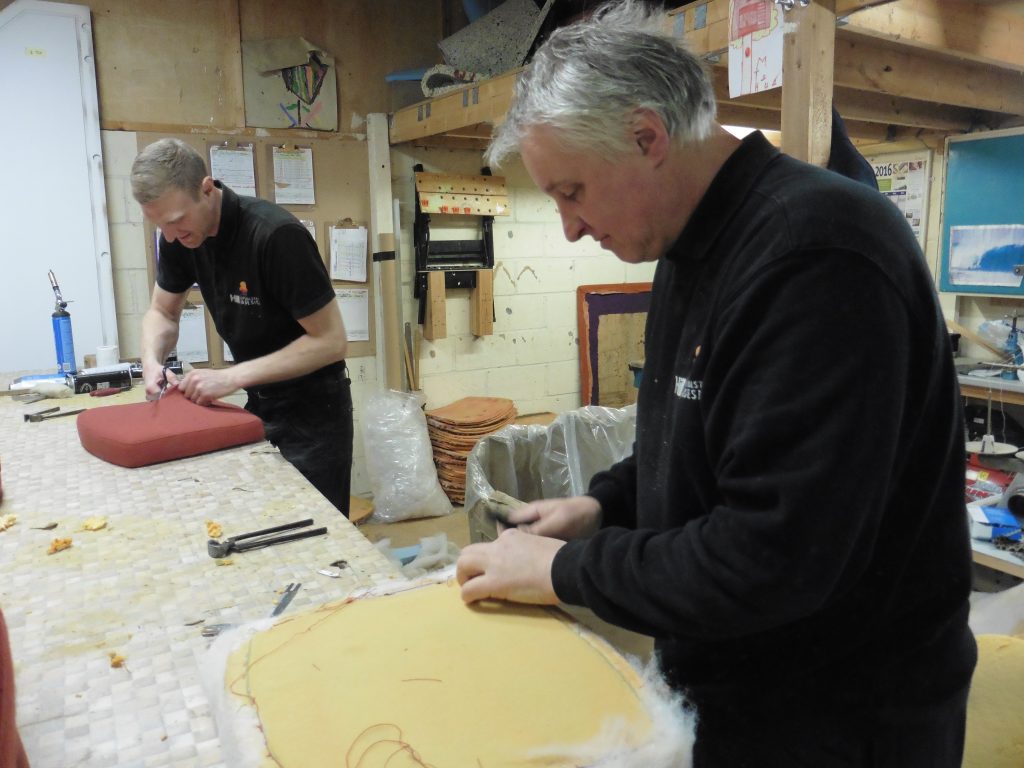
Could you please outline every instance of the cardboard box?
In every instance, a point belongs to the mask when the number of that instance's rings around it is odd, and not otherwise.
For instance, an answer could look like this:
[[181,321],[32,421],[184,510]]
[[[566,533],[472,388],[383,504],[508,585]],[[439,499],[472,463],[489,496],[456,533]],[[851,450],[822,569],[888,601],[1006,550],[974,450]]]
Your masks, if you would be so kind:
[[1021,540],[1021,524],[1007,507],[983,506],[972,504],[967,506],[970,524],[970,531],[973,538],[981,540],[990,540],[1002,536],[1017,540]]

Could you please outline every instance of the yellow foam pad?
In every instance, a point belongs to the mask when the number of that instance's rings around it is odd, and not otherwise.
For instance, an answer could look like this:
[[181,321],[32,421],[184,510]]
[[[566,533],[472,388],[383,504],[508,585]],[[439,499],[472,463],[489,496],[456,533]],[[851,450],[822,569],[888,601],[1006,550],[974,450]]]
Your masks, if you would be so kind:
[[971,684],[968,705],[964,768],[1022,768],[1024,764],[1024,639],[1006,635],[978,635],[979,660]]
[[267,764],[284,768],[456,766],[496,768],[569,764],[563,753],[613,728],[631,743],[640,744],[651,737],[652,723],[639,697],[643,683],[632,667],[607,644],[581,628],[557,609],[503,604],[463,605],[454,581],[331,606],[282,622],[250,639],[230,656],[226,673],[227,690],[255,707],[265,742]]

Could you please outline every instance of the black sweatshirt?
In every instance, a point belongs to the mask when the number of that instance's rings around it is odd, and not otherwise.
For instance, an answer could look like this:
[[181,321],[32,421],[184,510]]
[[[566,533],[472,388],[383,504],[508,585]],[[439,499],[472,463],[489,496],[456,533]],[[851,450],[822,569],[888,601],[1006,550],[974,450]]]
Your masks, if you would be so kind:
[[740,698],[753,708],[840,712],[932,702],[967,686],[977,654],[966,622],[970,584],[970,549],[965,511],[963,421],[951,350],[932,279],[913,234],[893,204],[861,184],[782,155],[756,132],[725,162],[676,243],[657,265],[646,329],[646,358],[637,404],[637,432],[633,455],[593,479],[589,491],[603,506],[603,528],[590,539],[571,541],[557,553],[551,573],[560,600],[589,607],[610,623],[654,636],[665,675],[675,687],[726,701]]

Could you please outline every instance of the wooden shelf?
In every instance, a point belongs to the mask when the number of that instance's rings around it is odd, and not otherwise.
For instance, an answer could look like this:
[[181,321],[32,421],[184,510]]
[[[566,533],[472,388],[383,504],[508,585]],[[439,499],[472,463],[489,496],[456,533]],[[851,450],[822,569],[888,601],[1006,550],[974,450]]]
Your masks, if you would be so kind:
[[[892,143],[911,140],[939,148],[944,135],[1024,125],[1024,89],[1019,88],[1024,68],[1024,48],[1017,43],[1024,34],[1024,0],[843,0],[836,0],[836,28],[834,53],[833,98],[852,138],[859,143]],[[519,69],[397,111],[391,117],[390,144],[410,142],[418,145],[481,149],[486,146],[493,125],[502,119],[510,103],[512,86]],[[728,0],[702,0],[665,12],[665,28],[684,39],[711,67],[719,104],[719,122],[771,130],[782,128],[781,89],[730,100],[727,73]]]
[[390,130],[390,144],[428,141],[430,145],[457,148],[484,148],[489,140],[492,125],[502,119],[511,102],[512,86],[520,70],[517,69],[491,79],[470,85],[437,98],[412,105],[395,112],[392,116]]

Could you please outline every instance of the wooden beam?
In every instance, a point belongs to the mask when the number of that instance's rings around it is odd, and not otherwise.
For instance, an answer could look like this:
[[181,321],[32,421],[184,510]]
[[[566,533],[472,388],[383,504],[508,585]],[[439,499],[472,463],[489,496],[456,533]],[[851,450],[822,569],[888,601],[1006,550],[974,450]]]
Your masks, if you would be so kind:
[[[725,52],[728,47],[729,23],[729,0],[698,0],[667,11],[665,15],[664,30],[685,38],[692,51],[701,56],[716,55]],[[835,7],[836,15],[848,16],[866,9],[890,4],[896,0],[836,0]]]
[[453,137],[446,134],[438,134],[417,139],[410,142],[412,146],[428,148],[440,148],[456,150],[463,150],[484,151],[489,144],[489,140],[482,139],[458,137]]
[[1024,115],[1024,72],[996,68],[948,55],[902,46],[893,42],[849,32],[841,28],[836,31],[834,83],[853,89],[876,92],[973,109],[1017,115]]
[[884,6],[896,2],[896,0],[837,0],[836,5],[836,15],[846,15],[875,7]]
[[691,51],[700,56],[706,56],[724,53],[728,47],[729,21],[729,0],[704,0],[700,2],[693,2],[667,12],[663,24],[663,28],[674,35],[685,39]]
[[964,0],[902,0],[882,7],[868,9],[849,17],[846,31],[886,39],[929,50],[956,54],[974,61],[1024,70],[1024,47],[1019,43],[1024,36],[1024,15],[1006,13],[997,6]]
[[782,132],[782,150],[793,157],[823,166],[828,162],[831,140],[831,120],[835,31],[835,0],[815,0],[806,7],[798,6],[787,13],[787,21],[795,25],[795,29],[785,31],[783,49]]
[[[979,128],[996,129],[1002,127],[1007,119],[1005,115],[903,98],[886,94],[851,89],[836,86],[833,95],[834,102],[842,117],[867,122],[926,129],[930,131],[967,132]],[[773,111],[781,111],[781,88],[730,99],[727,68],[723,66],[715,66],[710,69],[721,116],[725,106]]]

